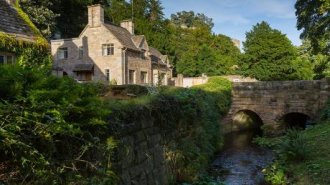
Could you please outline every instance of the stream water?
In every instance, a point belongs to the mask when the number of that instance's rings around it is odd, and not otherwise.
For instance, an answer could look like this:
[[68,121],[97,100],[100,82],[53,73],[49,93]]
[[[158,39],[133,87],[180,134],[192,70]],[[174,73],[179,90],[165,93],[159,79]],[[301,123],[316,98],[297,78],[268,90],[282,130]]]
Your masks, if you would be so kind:
[[210,172],[211,176],[215,177],[219,181],[223,182],[227,185],[265,185],[262,169],[272,162],[274,158],[273,154],[271,150],[267,149],[257,146],[252,143],[252,139],[259,134],[257,130],[247,130],[245,131],[233,132],[225,136],[225,144],[224,148],[221,152],[216,158],[212,165]]

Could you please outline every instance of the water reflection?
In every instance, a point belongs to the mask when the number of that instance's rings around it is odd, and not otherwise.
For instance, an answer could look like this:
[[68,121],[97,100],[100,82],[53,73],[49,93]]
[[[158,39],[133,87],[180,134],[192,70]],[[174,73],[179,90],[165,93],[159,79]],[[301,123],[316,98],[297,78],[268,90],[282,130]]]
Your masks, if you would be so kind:
[[218,155],[216,159],[213,163],[212,175],[216,177],[220,181],[224,181],[226,185],[253,185],[264,184],[264,178],[262,173],[262,169],[266,167],[273,159],[273,155],[271,151],[267,149],[259,147],[253,144],[252,143],[252,139],[256,136],[261,134],[260,130],[255,129],[253,130],[248,130],[236,132],[231,133],[226,135],[225,140],[225,145],[223,151]]

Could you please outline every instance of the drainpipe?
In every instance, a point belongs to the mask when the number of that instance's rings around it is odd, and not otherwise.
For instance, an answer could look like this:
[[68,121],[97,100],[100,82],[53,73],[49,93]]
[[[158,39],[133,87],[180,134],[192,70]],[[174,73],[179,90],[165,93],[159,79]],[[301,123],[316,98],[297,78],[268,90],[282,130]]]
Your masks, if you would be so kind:
[[123,66],[124,70],[123,75],[123,85],[127,84],[126,79],[126,72],[127,74],[126,65],[126,54],[127,48],[126,48],[124,49],[123,50]]

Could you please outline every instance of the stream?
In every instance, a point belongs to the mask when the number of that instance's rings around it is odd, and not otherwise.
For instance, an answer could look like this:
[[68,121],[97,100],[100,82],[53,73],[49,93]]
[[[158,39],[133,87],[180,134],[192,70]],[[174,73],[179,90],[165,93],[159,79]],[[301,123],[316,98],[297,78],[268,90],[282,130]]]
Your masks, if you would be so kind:
[[225,144],[223,149],[213,162],[210,172],[210,175],[217,179],[217,181],[223,182],[227,185],[265,185],[262,169],[272,162],[274,158],[272,151],[268,149],[260,147],[252,143],[253,138],[260,134],[260,132],[255,130],[246,130],[244,131],[234,132],[230,133],[225,136]]

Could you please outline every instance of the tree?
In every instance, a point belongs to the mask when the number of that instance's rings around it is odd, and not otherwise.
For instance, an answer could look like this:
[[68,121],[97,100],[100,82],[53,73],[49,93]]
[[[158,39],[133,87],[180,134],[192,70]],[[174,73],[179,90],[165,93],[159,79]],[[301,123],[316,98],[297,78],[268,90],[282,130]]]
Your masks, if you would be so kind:
[[211,30],[214,25],[213,21],[212,23],[212,18],[210,18],[205,15],[201,13],[197,13],[196,15],[193,11],[186,12],[188,11],[182,11],[171,15],[171,22],[180,27],[194,28],[199,27],[206,27],[210,29]]
[[297,0],[296,4],[295,4],[297,20],[297,27],[299,30],[303,30],[302,35],[301,33],[301,38],[306,39],[310,39],[314,53],[321,52],[325,54],[330,54],[330,0]]
[[291,77],[294,72],[294,69],[291,65],[292,61],[296,59],[297,53],[295,48],[287,37],[279,31],[271,28],[269,24],[263,21],[263,22],[256,24],[251,31],[246,33],[246,40],[243,44],[243,48],[245,52],[242,61],[241,66],[241,70],[244,75],[255,77],[259,80],[287,80]]
[[311,69],[313,70],[313,79],[320,79],[325,77],[326,76],[330,76],[330,57],[326,55],[319,53],[315,54],[312,50],[311,42],[308,40],[303,40],[303,41],[302,45],[298,48],[299,56],[303,60],[307,61],[312,65]]
[[50,38],[53,33],[55,29],[56,23],[55,18],[59,16],[59,14],[54,13],[50,8],[52,5],[52,1],[48,0],[37,0],[39,1],[33,0],[24,0],[26,1],[21,1],[20,5],[24,11],[26,13],[27,13],[30,19],[38,28],[41,32],[45,38]]

